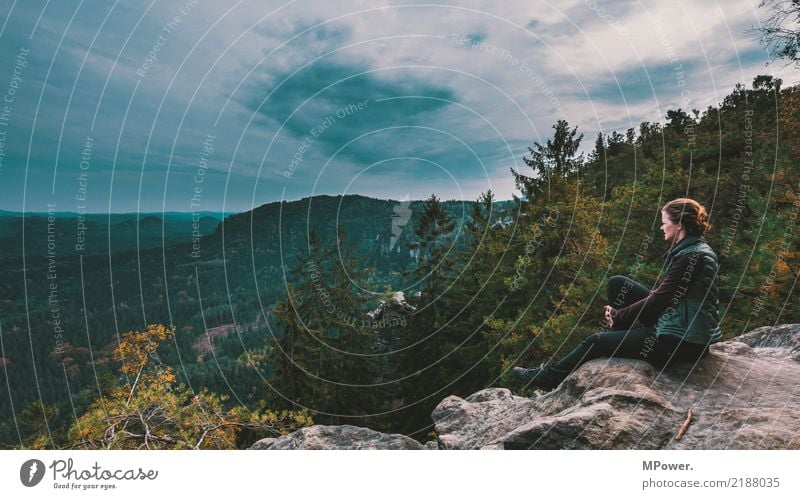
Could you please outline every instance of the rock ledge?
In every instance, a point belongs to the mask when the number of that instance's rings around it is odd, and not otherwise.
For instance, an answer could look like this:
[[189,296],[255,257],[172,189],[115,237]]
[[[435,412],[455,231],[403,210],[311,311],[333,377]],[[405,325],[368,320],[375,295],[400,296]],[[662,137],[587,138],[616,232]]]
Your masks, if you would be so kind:
[[[695,365],[684,364],[658,370],[646,362],[627,359],[597,359],[587,363],[570,375],[556,390],[533,398],[521,397],[504,388],[488,388],[464,398],[451,396],[441,401],[431,414],[439,440],[422,445],[404,435],[387,435],[365,428],[350,426],[312,426],[278,439],[264,439],[251,448],[284,449],[520,449],[800,449],[800,324],[761,327],[732,340],[712,345],[709,355]],[[674,438],[690,410],[694,417],[680,441]]]

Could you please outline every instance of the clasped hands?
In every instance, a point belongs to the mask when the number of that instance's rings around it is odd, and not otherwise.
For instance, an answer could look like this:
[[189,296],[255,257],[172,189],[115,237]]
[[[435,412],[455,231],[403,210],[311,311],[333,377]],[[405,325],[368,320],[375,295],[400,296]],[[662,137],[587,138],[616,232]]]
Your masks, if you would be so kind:
[[607,304],[604,308],[604,314],[608,327],[612,327],[613,326],[612,307],[608,305]]

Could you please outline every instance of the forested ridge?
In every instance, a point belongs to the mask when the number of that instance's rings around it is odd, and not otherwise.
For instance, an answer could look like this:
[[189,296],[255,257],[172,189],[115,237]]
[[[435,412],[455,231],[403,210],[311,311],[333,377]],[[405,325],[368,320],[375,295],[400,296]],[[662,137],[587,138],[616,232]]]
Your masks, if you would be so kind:
[[[194,248],[190,242],[144,250],[82,255],[66,252],[51,261],[7,254],[0,256],[0,336],[2,343],[0,442],[5,447],[65,448],[244,448],[261,437],[278,435],[309,424],[353,424],[428,441],[432,428],[429,412],[446,395],[464,396],[488,386],[510,386],[510,367],[538,363],[564,354],[589,334],[600,330],[608,276],[622,273],[650,286],[658,282],[667,245],[660,231],[660,208],[671,199],[688,196],[707,206],[713,228],[706,238],[719,255],[722,329],[725,340],[766,324],[800,322],[800,310],[795,289],[800,272],[798,225],[800,198],[800,88],[760,75],[749,88],[739,84],[719,105],[705,110],[668,110],[663,121],[590,137],[565,121],[556,122],[549,140],[531,145],[522,169],[509,169],[520,195],[500,203],[489,190],[474,202],[442,201],[434,193],[427,201],[399,202],[356,196],[317,196],[294,202],[271,203],[225,219]],[[403,291],[407,302],[380,321],[368,315],[383,300],[388,307],[395,291]],[[62,337],[56,337],[54,302]],[[57,278],[48,277],[54,263]]]

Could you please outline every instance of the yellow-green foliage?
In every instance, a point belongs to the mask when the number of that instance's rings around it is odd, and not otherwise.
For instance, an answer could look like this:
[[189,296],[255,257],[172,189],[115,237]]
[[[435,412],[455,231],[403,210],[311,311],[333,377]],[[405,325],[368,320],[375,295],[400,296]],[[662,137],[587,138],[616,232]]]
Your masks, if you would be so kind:
[[178,383],[171,367],[160,363],[156,352],[159,344],[172,337],[175,329],[153,324],[144,330],[126,333],[114,353],[114,359],[122,362],[119,372],[124,376],[110,394],[95,401],[70,429],[69,440],[72,448],[139,449],[230,449],[236,447],[237,435],[244,429],[274,435],[285,434],[299,427],[313,424],[307,413],[292,411],[272,411],[262,408],[254,412],[240,406],[225,409],[228,397],[212,393],[204,389],[195,394],[185,386]]

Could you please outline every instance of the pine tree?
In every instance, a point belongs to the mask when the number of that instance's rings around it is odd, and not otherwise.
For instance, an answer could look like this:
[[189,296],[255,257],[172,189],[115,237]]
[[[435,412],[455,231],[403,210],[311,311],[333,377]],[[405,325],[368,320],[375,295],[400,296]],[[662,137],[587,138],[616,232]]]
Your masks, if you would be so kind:
[[319,265],[321,251],[316,233],[311,231],[306,251],[298,251],[297,262],[290,270],[287,277],[285,298],[276,303],[274,314],[277,320],[282,326],[283,334],[281,338],[272,340],[268,353],[268,359],[273,369],[273,374],[268,381],[274,391],[274,403],[281,403],[313,410],[318,410],[319,401],[325,398],[324,387],[319,378],[324,342],[320,319],[324,314],[322,302],[326,297],[325,292],[321,285],[322,274]]
[[432,194],[423,206],[418,226],[415,232],[418,239],[420,251],[420,263],[410,273],[421,286],[420,298],[414,302],[418,310],[409,318],[404,350],[399,354],[398,371],[405,376],[399,391],[405,407],[403,431],[421,438],[430,426],[430,411],[441,396],[441,391],[451,380],[446,359],[456,344],[449,335],[447,324],[454,307],[448,288],[454,278],[454,259],[451,253],[451,234],[455,226],[436,195]]
[[279,302],[274,314],[283,325],[284,335],[270,350],[269,357],[276,370],[271,383],[278,392],[285,393],[296,403],[318,413],[316,420],[330,424],[340,424],[346,418],[355,418],[377,410],[376,390],[371,386],[379,375],[376,360],[370,355],[375,336],[374,329],[363,327],[363,312],[365,299],[361,294],[357,283],[364,282],[368,270],[357,256],[355,247],[347,240],[343,230],[338,228],[335,242],[324,243],[313,229],[309,235],[308,252],[290,272],[292,283],[288,284],[286,300]]
[[511,171],[517,187],[527,199],[531,200],[545,193],[550,196],[551,183],[553,179],[566,178],[576,175],[583,160],[582,154],[577,155],[583,134],[577,135],[577,127],[570,130],[568,122],[560,119],[553,127],[555,132],[552,140],[548,139],[544,146],[536,142],[533,148],[529,147],[531,158],[523,158],[524,163],[533,170],[535,177],[528,177],[517,172],[511,167]]
[[370,270],[363,265],[363,260],[357,256],[355,245],[349,240],[343,228],[337,227],[337,244],[329,246],[322,256],[326,273],[326,288],[330,296],[331,307],[325,321],[327,347],[323,351],[323,375],[331,384],[331,395],[327,412],[344,415],[333,420],[338,424],[344,422],[352,424],[356,421],[366,422],[355,418],[379,411],[377,395],[378,390],[372,385],[380,375],[377,360],[372,354],[377,332],[363,320],[366,299],[361,292],[359,283],[364,283]]
[[[499,368],[507,378],[511,367],[549,360],[552,355],[562,355],[594,328],[595,324],[576,330],[591,304],[595,291],[591,286],[599,280],[607,258],[607,244],[599,231],[597,218],[602,212],[602,200],[582,194],[577,173],[582,169],[583,157],[576,152],[581,136],[563,121],[554,126],[557,136],[544,147],[536,144],[532,167],[539,171],[544,171],[549,182],[549,190],[542,190],[526,204],[515,228],[515,238],[507,245],[513,265],[504,276],[506,298],[502,310],[487,319],[489,345],[492,351],[491,356],[499,361]],[[602,149],[602,137],[598,137],[596,149]],[[596,161],[601,151],[597,151],[591,158]]]

